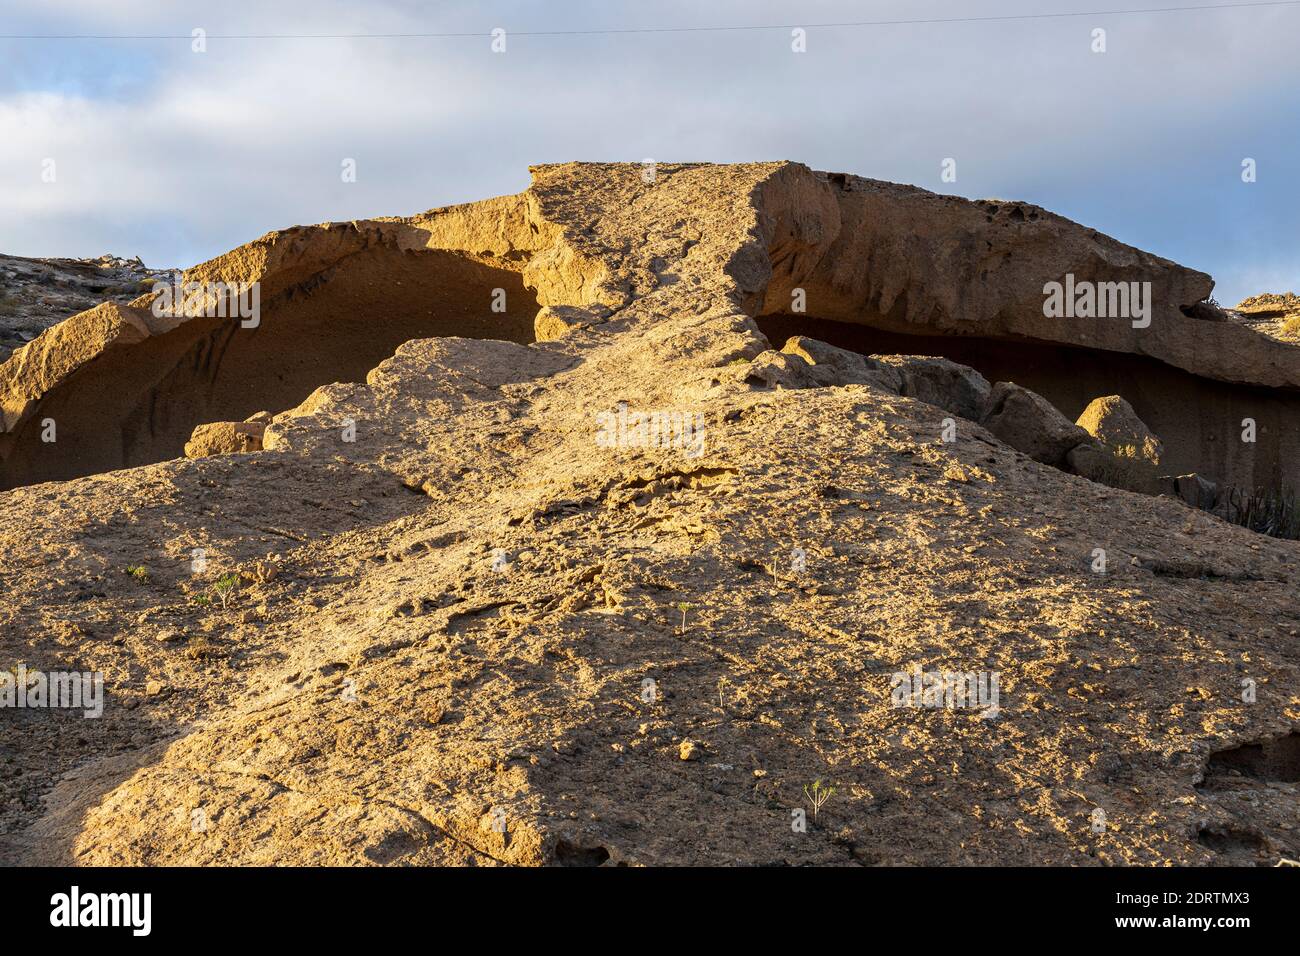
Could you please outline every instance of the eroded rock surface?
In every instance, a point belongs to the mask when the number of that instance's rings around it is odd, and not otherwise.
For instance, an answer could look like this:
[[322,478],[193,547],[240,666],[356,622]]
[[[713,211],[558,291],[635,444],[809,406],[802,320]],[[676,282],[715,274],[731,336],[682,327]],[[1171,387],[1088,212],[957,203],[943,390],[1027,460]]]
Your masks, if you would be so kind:
[[1300,342],[1300,296],[1293,292],[1279,293],[1264,293],[1249,297],[1241,302],[1231,311],[1258,332],[1289,342]]
[[[757,203],[776,232],[769,241],[773,254],[770,280],[760,265],[741,277],[753,309],[762,314],[790,314],[797,289],[803,289],[808,314],[905,333],[1018,338],[1148,356],[1198,375],[1229,382],[1300,387],[1300,349],[1265,335],[1207,302],[1214,285],[1210,277],[1122,243],[1035,206],[1018,202],[970,201],[906,186],[832,173],[821,191],[789,172],[765,182]],[[1073,284],[1150,283],[1151,317],[1146,328],[1124,318],[1046,317],[1044,285],[1069,277]]]
[[[156,451],[198,426],[271,411],[260,452],[168,461],[0,493],[0,653],[36,668],[102,671],[108,691],[102,718],[51,710],[0,710],[0,858],[9,863],[664,864],[1271,863],[1297,855],[1295,783],[1269,778],[1271,763],[1225,787],[1222,752],[1288,736],[1300,722],[1298,543],[1261,537],[1174,500],[1120,491],[1038,462],[997,435],[1047,443],[1053,461],[1085,433],[1032,392],[994,383],[984,404],[986,380],[927,358],[856,357],[811,338],[770,342],[754,323],[804,281],[811,315],[862,309],[893,321],[1025,329],[1046,274],[1120,271],[1160,286],[1156,323],[1228,326],[1182,314],[1209,292],[1208,279],[1021,204],[978,204],[775,164],[660,166],[649,184],[640,165],[545,165],[524,194],[410,218],[277,232],[193,272],[264,281],[262,327],[159,321],[144,304],[86,312],[44,334],[0,368],[9,458],[37,477],[41,451],[13,443],[55,408],[72,415],[98,366],[126,376],[113,443]],[[997,708],[897,706],[897,680],[919,669],[998,677]],[[277,363],[253,364],[254,346],[300,361],[380,347],[355,331],[406,337],[361,373],[276,386]],[[1194,354],[1144,337],[1119,329],[1046,327],[1042,338],[1092,336],[1172,360]],[[1291,351],[1256,342],[1260,379],[1292,376]],[[803,833],[790,825],[818,779],[837,789]],[[159,397],[190,401],[192,413],[163,424]],[[236,380],[249,392],[234,401],[213,386]],[[565,325],[536,335],[543,309]],[[492,312],[493,289],[505,288],[509,312]],[[1233,371],[1213,356],[1199,373]]]

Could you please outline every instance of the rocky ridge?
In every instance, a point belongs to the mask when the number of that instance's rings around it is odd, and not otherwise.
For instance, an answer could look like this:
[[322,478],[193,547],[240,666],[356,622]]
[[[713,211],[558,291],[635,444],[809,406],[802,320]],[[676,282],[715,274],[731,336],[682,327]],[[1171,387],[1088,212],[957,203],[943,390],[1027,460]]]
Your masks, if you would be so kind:
[[[0,721],[0,854],[10,863],[736,864],[1269,863],[1297,855],[1297,543],[1256,536],[1176,500],[1115,489],[1073,473],[1072,454],[1106,444],[1034,391],[942,358],[859,354],[802,334],[771,342],[756,321],[789,310],[800,289],[811,315],[878,328],[1017,336],[1146,357],[1216,380],[1279,389],[1300,383],[1295,349],[1205,309],[1210,279],[1022,203],[982,204],[777,163],[663,166],[576,164],[538,167],[525,194],[399,219],[284,230],[189,271],[187,277],[262,281],[264,316],[248,347],[233,324],[153,315],[148,299],[95,309],[52,328],[0,366],[6,465],[41,477],[27,423],[86,415],[85,385],[106,368],[124,384],[95,425],[112,439],[81,459],[94,473],[65,482],[26,482],[0,495],[0,652],[33,667],[103,671],[109,691],[103,718],[9,710]],[[1146,336],[1126,322],[1042,322],[1042,282],[1065,274],[1152,281],[1157,312]],[[917,671],[997,676],[997,709],[898,705],[897,681]],[[353,381],[324,359],[386,346],[385,333],[407,337]],[[245,443],[255,430],[262,450],[221,454],[221,433]],[[818,780],[836,791],[814,816],[806,790]],[[133,450],[169,459],[122,471]],[[321,364],[297,370],[291,341]]]

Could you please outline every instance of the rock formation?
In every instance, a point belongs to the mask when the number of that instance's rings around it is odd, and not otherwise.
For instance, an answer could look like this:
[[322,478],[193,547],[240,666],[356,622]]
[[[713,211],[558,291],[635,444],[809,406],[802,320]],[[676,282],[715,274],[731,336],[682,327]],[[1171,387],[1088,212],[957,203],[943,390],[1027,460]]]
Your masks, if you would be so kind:
[[[1,365],[0,503],[0,652],[16,666],[104,673],[108,693],[101,719],[51,709],[1,712],[0,860],[94,864],[1267,863],[1295,855],[1300,702],[1296,542],[1260,536],[1174,499],[1114,489],[1070,472],[1108,440],[1073,423],[1094,398],[1120,394],[1163,443],[1162,469],[1244,482],[1293,474],[1298,351],[1209,304],[1210,279],[1024,203],[973,202],[780,162],[731,166],[578,164],[537,167],[525,193],[403,218],[281,230],[185,273],[187,282],[261,283],[258,323],[154,309],[150,298],[95,307],[49,329]],[[1074,283],[1150,282],[1150,321],[1044,316],[1045,286]],[[805,789],[832,782],[836,794],[813,816]],[[1241,446],[1241,409],[1255,410],[1260,441]]]
[[1110,449],[1133,448],[1136,455],[1158,468],[1164,447],[1159,439],[1138,417],[1132,407],[1120,395],[1097,397],[1081,414],[1076,424]]
[[126,259],[107,254],[96,259],[37,259],[0,255],[0,362],[15,349],[33,339],[45,329],[74,313],[91,308],[104,301],[129,302],[152,288],[154,283],[171,279],[167,271],[146,268],[139,258]]
[[1261,333],[1293,342],[1300,340],[1300,296],[1293,292],[1280,293],[1265,293],[1247,298],[1236,306],[1233,313]]
[[260,412],[243,422],[216,422],[197,426],[185,446],[185,457],[197,458],[215,454],[245,453],[263,450],[262,441],[265,429],[272,417],[266,412]]
[[1161,461],[1164,451],[1162,442],[1141,420],[1128,402],[1118,395],[1097,397],[1084,411],[1075,423],[1098,441],[1099,448],[1079,448],[1072,451],[1068,460],[1072,470],[1093,480],[1134,491],[1156,493],[1161,487]]

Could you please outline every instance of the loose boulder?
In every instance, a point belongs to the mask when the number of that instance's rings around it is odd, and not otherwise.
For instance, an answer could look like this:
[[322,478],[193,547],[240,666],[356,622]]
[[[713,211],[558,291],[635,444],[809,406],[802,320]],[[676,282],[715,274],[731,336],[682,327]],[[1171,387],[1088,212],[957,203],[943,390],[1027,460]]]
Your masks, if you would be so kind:
[[1098,397],[1091,402],[1075,423],[1096,439],[1097,444],[1080,446],[1068,453],[1068,464],[1075,472],[1096,482],[1131,491],[1152,494],[1160,493],[1159,467],[1163,451],[1162,442],[1144,423],[1129,404],[1119,395]]
[[877,359],[837,347],[821,341],[804,336],[791,336],[782,348],[782,353],[802,358],[809,365],[814,367],[814,376],[822,384],[833,385],[856,384],[872,384],[898,394],[902,386],[902,376],[894,367]]
[[1041,396],[1013,383],[999,382],[992,389],[986,414],[981,424],[1003,441],[1039,462],[1059,467],[1065,463],[1068,453],[1080,445],[1091,443],[1092,439],[1088,433],[1072,422]]
[[881,356],[881,363],[893,368],[901,378],[900,394],[937,406],[969,420],[980,421],[987,406],[992,391],[989,382],[977,370],[941,357],[911,356]]
[[537,313],[534,320],[534,333],[537,341],[542,342],[559,340],[574,330],[588,327],[605,321],[609,314],[609,309],[602,306],[587,308],[555,305],[542,307]]
[[1157,471],[1148,460],[1135,453],[1131,445],[1116,450],[1097,443],[1078,445],[1067,454],[1066,463],[1073,472],[1092,481],[1119,489],[1153,495],[1161,492],[1161,484]]
[[1131,405],[1119,395],[1111,395],[1094,399],[1075,422],[1082,428],[1112,451],[1132,447],[1134,456],[1149,462],[1153,466],[1158,466],[1163,454],[1163,446],[1160,440],[1137,415]]
[[262,450],[264,433],[271,416],[265,412],[252,416],[247,422],[221,422],[207,423],[196,427],[184,449],[186,458],[201,458],[213,455],[235,453],[248,453]]

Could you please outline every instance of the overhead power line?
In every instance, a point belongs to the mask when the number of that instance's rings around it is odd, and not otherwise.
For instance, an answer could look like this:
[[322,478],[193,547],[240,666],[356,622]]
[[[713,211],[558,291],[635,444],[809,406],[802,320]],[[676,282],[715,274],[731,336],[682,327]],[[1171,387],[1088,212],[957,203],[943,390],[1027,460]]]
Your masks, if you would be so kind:
[[[1246,2],[1083,11],[948,17],[887,19],[851,21],[769,24],[551,30],[506,30],[509,37],[607,36],[619,35],[709,33],[803,29],[839,29],[881,26],[1000,22],[1173,13],[1273,7],[1300,7],[1300,0],[1250,0]],[[310,34],[288,33],[205,34],[209,40],[310,39],[423,39],[492,38],[492,31],[472,32],[328,33]],[[179,34],[0,34],[0,39],[11,40],[191,40],[192,33]]]

